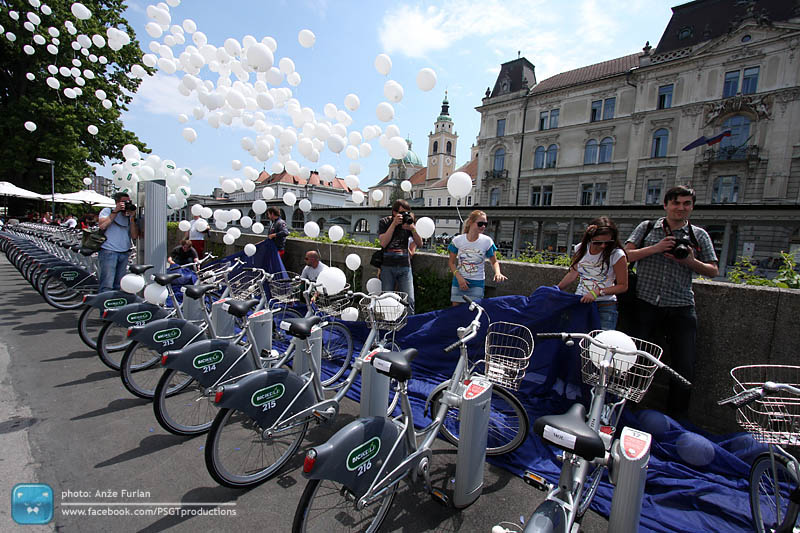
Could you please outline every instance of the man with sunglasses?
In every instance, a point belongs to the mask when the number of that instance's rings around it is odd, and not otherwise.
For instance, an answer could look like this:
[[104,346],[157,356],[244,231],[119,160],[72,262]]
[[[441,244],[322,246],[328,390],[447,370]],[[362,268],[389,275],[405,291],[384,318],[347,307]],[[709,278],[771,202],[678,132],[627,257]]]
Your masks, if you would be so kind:
[[378,227],[379,241],[383,250],[383,259],[380,276],[383,291],[397,291],[408,293],[409,313],[414,314],[414,298],[413,275],[410,262],[409,242],[413,242],[418,247],[422,247],[422,240],[415,228],[413,216],[410,212],[410,207],[407,201],[398,198],[392,205],[392,215],[382,218]]
[[[695,347],[697,320],[692,283],[693,273],[712,278],[718,275],[717,257],[711,240],[705,229],[690,225],[689,218],[693,210],[696,198],[694,190],[685,186],[678,186],[667,191],[663,199],[666,216],[655,221],[645,221],[639,224],[627,240],[625,248],[630,262],[637,262],[636,309],[633,315],[632,336],[651,341],[655,328],[662,325],[672,361],[670,366],[691,382],[694,374]],[[688,418],[690,394],[678,381],[672,380],[670,384],[667,413],[676,418]],[[675,253],[676,243],[691,243],[685,256]]]

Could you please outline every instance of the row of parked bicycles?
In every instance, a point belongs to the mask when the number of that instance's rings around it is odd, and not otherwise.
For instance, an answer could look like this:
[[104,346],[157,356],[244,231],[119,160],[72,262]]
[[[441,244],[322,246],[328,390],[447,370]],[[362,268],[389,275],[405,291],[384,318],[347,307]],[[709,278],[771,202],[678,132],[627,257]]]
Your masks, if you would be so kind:
[[[455,340],[445,351],[460,349],[454,371],[426,396],[423,410],[413,408],[408,386],[417,349],[398,347],[394,335],[408,323],[404,293],[343,291],[330,295],[322,284],[305,280],[290,272],[270,273],[237,260],[208,257],[187,269],[152,274],[152,265],[130,265],[127,286],[138,290],[97,293],[96,258],[80,246],[80,234],[60,228],[25,223],[0,231],[0,244],[8,259],[53,308],[78,310],[78,335],[106,366],[119,371],[123,386],[135,396],[152,400],[155,419],[167,432],[188,437],[205,436],[205,463],[212,478],[222,486],[251,488],[275,476],[297,454],[309,426],[334,421],[347,394],[359,389],[359,418],[307,452],[302,471],[309,480],[295,512],[293,531],[377,531],[388,513],[401,480],[417,481],[438,502],[464,508],[480,496],[485,456],[512,452],[522,445],[530,429],[546,442],[562,450],[562,472],[556,485],[529,471],[523,478],[549,494],[523,525],[501,524],[494,531],[577,531],[604,475],[620,484],[615,468],[624,461],[617,424],[627,401],[641,401],[658,369],[664,368],[676,379],[686,381],[662,362],[659,346],[628,337],[626,342],[607,332],[537,334],[540,342],[579,343],[582,377],[592,390],[588,409],[578,402],[564,414],[541,417],[531,427],[525,409],[515,395],[533,352],[533,335],[524,325],[487,321],[485,311],[477,302],[469,302],[472,320],[452,333]],[[754,462],[751,472],[751,504],[757,531],[792,531],[800,504],[800,471],[797,460],[781,446],[798,444],[797,398],[800,394],[798,368],[761,366],[733,370],[737,395],[722,402],[737,406],[742,425],[771,448]],[[448,491],[432,486],[430,472],[433,443],[439,435],[458,448],[454,490]],[[625,501],[611,511],[610,527],[617,531],[637,529],[639,508]],[[352,330],[338,317],[353,306],[370,329],[357,354]],[[474,358],[475,346],[482,341],[483,349]]]

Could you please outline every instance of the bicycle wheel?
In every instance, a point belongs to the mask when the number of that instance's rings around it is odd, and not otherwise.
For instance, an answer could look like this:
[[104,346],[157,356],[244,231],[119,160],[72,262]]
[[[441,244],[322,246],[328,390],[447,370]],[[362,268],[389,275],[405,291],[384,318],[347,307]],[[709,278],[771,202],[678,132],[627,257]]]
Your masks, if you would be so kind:
[[332,372],[332,375],[326,379],[321,379],[322,386],[328,386],[338,381],[350,366],[353,350],[353,344],[352,335],[349,329],[341,323],[331,322],[322,327],[323,346],[322,349],[322,365]]
[[132,342],[122,357],[120,370],[122,382],[126,389],[136,396],[146,399],[153,399],[155,390],[164,368],[160,365],[161,354],[153,349],[138,342]]
[[82,298],[80,291],[67,287],[63,281],[50,275],[43,283],[42,295],[47,303],[53,307],[60,310],[69,310],[76,309],[83,305]]
[[244,488],[256,486],[274,475],[293,457],[303,440],[308,426],[308,421],[291,425],[266,438],[262,436],[263,430],[255,420],[242,411],[224,408],[217,413],[207,438],[205,449],[205,462],[211,476],[221,485],[232,488]]
[[[528,416],[519,400],[503,388],[493,385],[490,411],[486,455],[498,455],[511,452],[518,448],[524,441],[527,435],[529,424]],[[449,408],[441,428],[441,432],[444,438],[453,445],[458,446],[459,424],[459,412],[457,408]],[[438,411],[439,401],[444,389],[437,389],[431,403],[434,415]]]
[[277,349],[279,352],[283,352],[287,347],[291,337],[286,331],[280,328],[280,324],[284,319],[301,318],[302,316],[299,312],[291,308],[281,307],[273,308],[273,348]]
[[[769,533],[775,531],[786,516],[789,505],[789,495],[798,485],[797,473],[790,467],[790,460],[780,454],[776,453],[771,457],[768,451],[758,456],[751,467],[749,478],[751,511],[756,533]],[[775,461],[775,469],[773,472],[772,461],[773,456]]]
[[100,331],[105,323],[102,318],[102,310],[96,307],[86,306],[79,316],[78,323],[78,332],[81,339],[89,348],[97,350],[97,340]]
[[378,531],[392,505],[397,485],[392,485],[383,496],[359,511],[355,506],[355,496],[340,483],[328,480],[313,479],[309,481],[299,501],[293,522],[293,533],[347,531],[365,531],[369,533]]
[[170,433],[182,436],[191,436],[201,434],[208,431],[218,411],[213,401],[213,395],[209,397],[204,395],[204,389],[199,383],[186,373],[172,369],[167,369],[162,375],[156,388],[153,405],[155,416],[161,426]]
[[120,370],[121,366],[121,360],[126,349],[130,346],[133,341],[127,337],[127,327],[113,322],[105,322],[101,329],[97,339],[97,344],[96,349],[100,359],[106,366],[115,370]]
[[593,468],[584,481],[584,489],[579,501],[577,511],[577,517],[581,518],[588,509],[593,499],[604,473],[605,467],[598,465]]

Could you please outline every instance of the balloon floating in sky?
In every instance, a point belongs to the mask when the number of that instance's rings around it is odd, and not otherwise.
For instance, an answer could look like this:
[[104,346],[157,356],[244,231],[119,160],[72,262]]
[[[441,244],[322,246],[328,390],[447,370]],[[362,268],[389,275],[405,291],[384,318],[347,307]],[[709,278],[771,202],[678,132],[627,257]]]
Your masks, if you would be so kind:
[[35,131],[37,129],[37,125],[34,122],[30,121],[26,121],[24,124],[25,129],[31,132]]
[[316,38],[315,34],[311,30],[307,29],[304,29],[299,32],[298,36],[298,40],[299,44],[305,48],[310,48],[314,45]]

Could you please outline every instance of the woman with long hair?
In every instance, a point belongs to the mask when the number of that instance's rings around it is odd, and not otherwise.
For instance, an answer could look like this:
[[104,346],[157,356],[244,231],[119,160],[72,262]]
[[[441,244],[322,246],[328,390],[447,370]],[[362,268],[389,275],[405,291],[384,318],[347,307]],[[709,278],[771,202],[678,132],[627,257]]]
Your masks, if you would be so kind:
[[484,261],[488,258],[494,270],[494,282],[501,282],[507,279],[500,271],[500,265],[495,253],[497,249],[491,237],[484,234],[488,223],[486,214],[482,211],[476,209],[469,216],[465,224],[463,233],[454,237],[448,247],[449,255],[449,268],[454,275],[451,290],[451,301],[454,306],[464,302],[463,295],[475,299],[484,297],[485,279]]
[[602,330],[616,329],[618,315],[616,295],[626,292],[628,288],[627,256],[621,243],[615,223],[609,217],[600,217],[591,221],[585,231],[581,242],[576,246],[569,271],[559,283],[558,288],[563,291],[578,278],[577,295],[582,295],[581,303],[597,302]]

